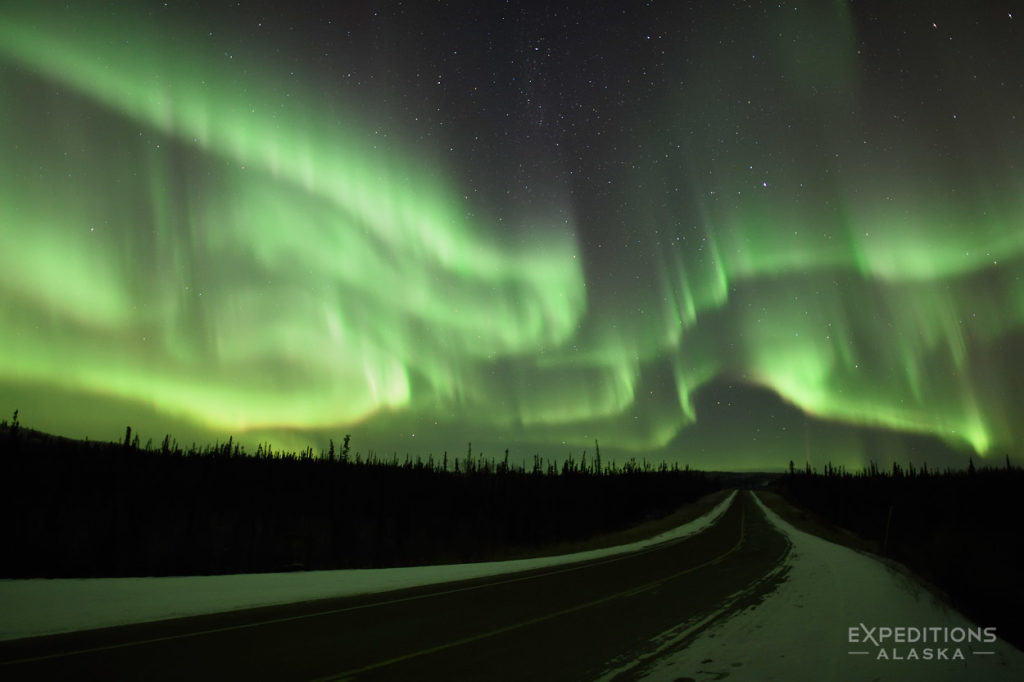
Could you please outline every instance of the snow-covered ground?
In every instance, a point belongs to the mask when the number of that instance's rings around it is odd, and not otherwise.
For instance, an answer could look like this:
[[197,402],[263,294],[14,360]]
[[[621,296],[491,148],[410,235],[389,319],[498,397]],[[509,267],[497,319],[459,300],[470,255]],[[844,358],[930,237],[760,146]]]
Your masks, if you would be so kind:
[[735,491],[705,515],[654,537],[626,545],[565,555],[508,561],[383,569],[323,571],[183,577],[0,580],[0,640],[128,624],[326,598],[382,592],[404,588],[519,572],[623,554],[698,533],[718,520],[735,498]]
[[[688,680],[698,681],[727,679],[731,682],[782,680],[897,680],[901,682],[952,680],[1024,680],[1024,654],[1004,641],[959,643],[909,642],[922,636],[957,637],[986,623],[975,624],[937,600],[903,572],[869,556],[797,530],[758,501],[771,522],[788,536],[793,548],[780,572],[785,580],[761,601],[715,623],[713,615],[699,623],[686,623],[654,640],[659,649],[643,679],[655,681]],[[708,621],[713,623],[685,648],[680,649],[686,639]],[[896,642],[897,626],[917,628],[902,631],[903,642]],[[881,647],[865,640],[869,634],[877,641],[887,635]],[[948,630],[922,632],[926,628],[944,628]],[[953,651],[960,650],[961,661]]]

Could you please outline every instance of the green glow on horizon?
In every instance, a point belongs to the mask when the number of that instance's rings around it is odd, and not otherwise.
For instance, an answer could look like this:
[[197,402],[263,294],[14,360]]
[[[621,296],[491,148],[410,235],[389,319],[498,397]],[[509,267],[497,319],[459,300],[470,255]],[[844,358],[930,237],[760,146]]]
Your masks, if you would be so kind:
[[[991,191],[980,177],[956,200],[931,187],[929,178],[851,177],[821,190],[824,202],[769,192],[769,182],[747,182],[748,168],[717,161],[716,177],[746,193],[727,203],[703,171],[650,171],[650,178],[688,185],[680,206],[652,206],[639,184],[630,227],[665,239],[641,265],[625,265],[607,294],[595,294],[573,226],[543,219],[518,243],[486,216],[469,216],[453,174],[398,140],[372,142],[357,118],[339,121],[338,112],[357,111],[362,103],[338,95],[332,109],[300,87],[288,93],[269,67],[256,76],[218,62],[208,48],[137,26],[51,25],[15,15],[0,23],[0,141],[18,157],[0,162],[0,380],[126,400],[213,431],[264,433],[452,422],[487,425],[510,437],[587,447],[599,432],[602,445],[640,451],[667,447],[700,421],[693,396],[721,377],[770,389],[806,414],[840,422],[936,436],[982,454],[1023,442],[1010,403],[1013,379],[986,360],[991,348],[1024,329],[1024,195]],[[825,82],[854,83],[858,71],[852,55],[838,50],[823,65],[798,52],[782,54],[800,103]],[[856,41],[844,3],[830,20],[850,50]],[[689,210],[699,216],[685,244],[666,236]],[[42,121],[33,112],[40,101],[56,110]],[[846,94],[820,106],[845,107]],[[25,103],[10,94],[23,87]],[[1008,167],[1011,184],[1023,178]]]

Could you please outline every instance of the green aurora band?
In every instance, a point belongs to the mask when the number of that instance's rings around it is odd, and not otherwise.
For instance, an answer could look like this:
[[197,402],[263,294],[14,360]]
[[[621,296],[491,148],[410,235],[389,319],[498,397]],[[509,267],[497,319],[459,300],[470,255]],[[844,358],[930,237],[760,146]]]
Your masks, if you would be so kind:
[[[485,216],[467,215],[460,190],[425,153],[367,135],[360,115],[339,115],[365,106],[275,86],[274,68],[261,63],[259,79],[183,36],[79,20],[62,24],[13,15],[0,22],[0,138],[6,155],[0,167],[0,380],[12,396],[23,386],[48,387],[132,403],[211,433],[257,436],[338,433],[357,425],[404,429],[434,422],[486,426],[512,440],[586,447],[598,435],[603,445],[639,452],[667,448],[698,422],[692,396],[711,381],[727,378],[768,388],[812,417],[934,436],[983,455],[1007,447],[1018,455],[1023,430],[1011,407],[1020,396],[1012,372],[1001,371],[1009,342],[1024,324],[1024,185],[1012,177],[953,201],[925,176],[911,181],[879,171],[869,180],[835,182],[828,212],[751,181],[748,201],[724,203],[695,169],[661,170],[635,186],[632,219],[652,236],[696,205],[701,249],[667,246],[652,254],[642,281],[607,295],[588,281],[574,226],[543,218],[511,238]],[[795,88],[810,88],[827,78],[852,84],[857,75],[850,59],[798,71]],[[681,181],[689,190],[678,206],[649,204],[642,186]],[[902,188],[897,201],[880,201],[888,182]],[[680,107],[680,126],[701,115]]]

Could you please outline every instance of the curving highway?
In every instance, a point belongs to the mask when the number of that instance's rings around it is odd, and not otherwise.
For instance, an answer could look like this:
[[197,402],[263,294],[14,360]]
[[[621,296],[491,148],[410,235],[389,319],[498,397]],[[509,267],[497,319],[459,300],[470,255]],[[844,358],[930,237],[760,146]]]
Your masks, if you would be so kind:
[[379,594],[296,604],[0,643],[0,677],[5,679],[288,680],[556,680],[631,679],[639,664],[683,647],[709,625],[768,593],[783,576],[781,568],[790,544],[766,519],[748,493],[740,493],[717,523],[702,533],[638,552],[542,570]]

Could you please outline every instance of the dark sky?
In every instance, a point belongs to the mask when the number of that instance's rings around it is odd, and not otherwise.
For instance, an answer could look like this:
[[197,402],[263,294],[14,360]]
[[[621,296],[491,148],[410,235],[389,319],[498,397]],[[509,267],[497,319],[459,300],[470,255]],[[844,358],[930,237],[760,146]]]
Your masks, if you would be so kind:
[[714,468],[782,468],[790,459],[847,463],[911,458],[964,464],[966,454],[1021,457],[1022,344],[1024,332],[1024,46],[1014,3],[520,3],[136,3],[26,3],[0,9],[0,238],[0,410],[21,409],[25,424],[71,435],[116,439],[128,423],[158,441],[169,430],[184,441],[228,438],[300,448],[352,433],[354,447],[404,453],[477,450],[562,458],[600,442],[604,455],[674,460]]

